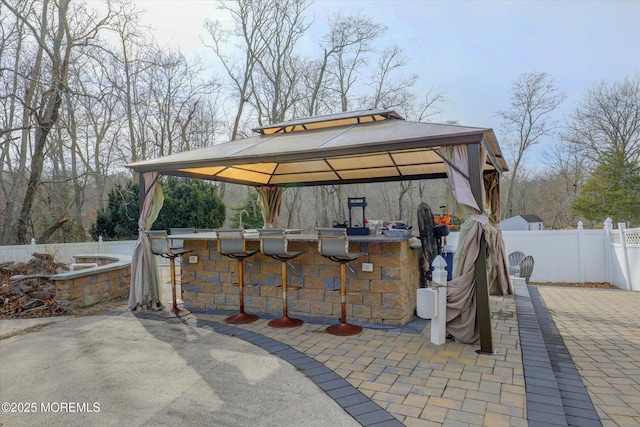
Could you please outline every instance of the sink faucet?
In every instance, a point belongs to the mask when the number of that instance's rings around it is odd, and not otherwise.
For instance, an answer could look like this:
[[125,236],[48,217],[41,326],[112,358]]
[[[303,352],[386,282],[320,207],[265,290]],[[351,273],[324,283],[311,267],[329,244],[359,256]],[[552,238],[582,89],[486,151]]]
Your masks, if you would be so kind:
[[249,216],[249,213],[244,209],[242,209],[239,214],[239,227],[240,229],[244,229],[243,224],[243,213]]

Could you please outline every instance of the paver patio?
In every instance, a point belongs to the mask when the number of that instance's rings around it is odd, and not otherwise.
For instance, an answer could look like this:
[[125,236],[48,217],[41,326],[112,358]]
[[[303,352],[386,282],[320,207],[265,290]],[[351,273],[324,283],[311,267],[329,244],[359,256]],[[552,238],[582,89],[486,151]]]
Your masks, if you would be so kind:
[[[300,327],[291,329],[274,329],[267,325],[269,317],[238,327],[279,342],[321,363],[406,426],[465,425],[491,426],[572,425],[640,426],[640,328],[638,324],[640,293],[616,290],[550,287],[525,287],[523,295],[490,298],[495,355],[481,355],[475,352],[478,346],[448,342],[442,346],[431,345],[429,325],[408,327],[366,328],[362,334],[350,337],[338,337],[324,333],[327,324],[307,322]],[[548,349],[561,348],[563,342],[568,353],[558,369],[554,354],[547,356],[549,372],[559,397],[545,396],[564,413],[555,415],[553,405],[541,403],[536,374],[542,372],[527,354],[529,345],[522,351],[521,333],[529,343],[530,337],[518,322],[527,322],[524,309],[516,313],[516,300],[519,306],[530,307],[530,312],[539,325],[540,346]],[[198,311],[193,314],[195,318],[221,324],[228,313]],[[557,343],[547,329],[556,327]],[[588,411],[594,408],[598,415],[590,420]],[[583,404],[587,406],[576,416],[573,412]],[[543,310],[533,307],[537,299]],[[525,377],[525,366],[529,363],[529,374]],[[574,374],[563,375],[571,368]],[[373,421],[362,425],[377,425]]]

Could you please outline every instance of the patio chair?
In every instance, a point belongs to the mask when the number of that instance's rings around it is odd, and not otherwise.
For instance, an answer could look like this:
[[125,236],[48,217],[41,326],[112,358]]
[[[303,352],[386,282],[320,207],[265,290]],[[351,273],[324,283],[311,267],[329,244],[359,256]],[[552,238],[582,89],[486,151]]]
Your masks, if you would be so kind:
[[512,275],[516,275],[519,263],[525,256],[526,255],[522,252],[520,251],[516,251],[509,254],[508,257],[509,274]]
[[152,253],[168,259],[170,260],[171,279],[172,291],[172,309],[169,311],[160,313],[160,317],[166,318],[179,317],[192,313],[188,310],[178,308],[176,293],[176,280],[175,259],[190,251],[191,250],[175,249],[171,247],[170,239],[165,230],[152,230],[147,232],[150,243]]
[[362,256],[369,255],[366,253],[353,253],[349,252],[349,242],[347,237],[346,228],[316,228],[318,237],[319,251],[321,255],[332,261],[340,263],[340,281],[341,303],[341,323],[336,325],[329,326],[326,330],[327,333],[339,336],[346,336],[355,335],[362,332],[362,327],[356,325],[348,324],[346,320],[346,264]]
[[516,275],[518,277],[525,278],[526,283],[528,286],[530,277],[531,277],[534,265],[534,258],[530,255],[528,255],[523,258],[518,265]]

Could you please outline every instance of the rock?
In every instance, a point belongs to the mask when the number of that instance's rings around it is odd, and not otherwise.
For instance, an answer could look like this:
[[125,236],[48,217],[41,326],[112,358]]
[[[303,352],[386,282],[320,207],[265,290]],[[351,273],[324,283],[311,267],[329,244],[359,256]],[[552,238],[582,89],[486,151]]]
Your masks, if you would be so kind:
[[44,301],[37,299],[31,299],[30,301],[23,305],[22,309],[24,310],[22,311],[30,310],[30,309],[44,305]]
[[47,300],[52,298],[53,296],[52,292],[48,290],[40,290],[42,291],[37,291],[33,293],[33,297],[37,299],[43,300]]
[[27,283],[22,283],[18,285],[19,288],[22,293],[28,293],[33,292],[34,289],[33,286],[32,286]]

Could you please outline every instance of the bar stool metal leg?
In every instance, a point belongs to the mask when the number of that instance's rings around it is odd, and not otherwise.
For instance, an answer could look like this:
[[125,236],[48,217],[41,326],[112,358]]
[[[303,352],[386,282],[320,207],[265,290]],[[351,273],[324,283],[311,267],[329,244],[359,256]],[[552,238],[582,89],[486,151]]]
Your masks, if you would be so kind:
[[283,318],[271,320],[268,324],[269,326],[277,328],[290,328],[299,326],[305,323],[300,319],[292,318],[288,317],[288,307],[287,292],[288,288],[287,267],[287,260],[281,261],[282,275],[282,285],[283,307]]
[[327,333],[338,336],[349,336],[358,334],[362,332],[363,328],[356,325],[348,324],[346,320],[346,265],[345,261],[340,263],[341,282],[341,286],[340,290],[341,294],[341,323],[339,324],[330,326],[325,329]]
[[192,313],[188,310],[184,309],[180,309],[177,304],[176,285],[175,261],[175,257],[171,256],[173,257],[169,257],[170,261],[171,275],[172,297],[172,309],[168,311],[163,312],[159,314],[159,317],[164,318],[170,318],[181,317]]
[[244,308],[244,272],[243,274],[244,266],[244,261],[241,257],[238,261],[238,276],[239,280],[238,284],[239,288],[239,307],[240,311],[238,314],[227,317],[225,320],[226,323],[237,324],[244,324],[253,322],[260,318],[256,315],[250,314],[245,313]]

